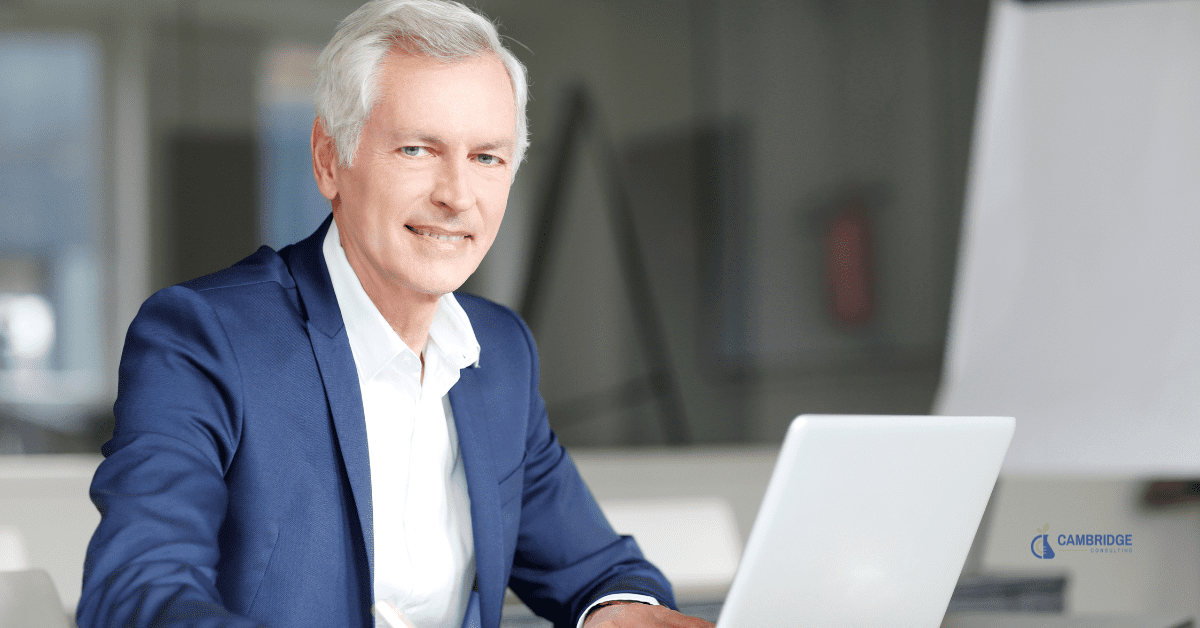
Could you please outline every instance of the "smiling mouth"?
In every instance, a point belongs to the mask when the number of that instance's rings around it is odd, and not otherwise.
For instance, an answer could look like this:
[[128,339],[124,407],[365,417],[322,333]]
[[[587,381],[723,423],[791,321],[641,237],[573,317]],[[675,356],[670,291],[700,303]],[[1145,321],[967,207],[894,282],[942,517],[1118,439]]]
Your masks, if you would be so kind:
[[406,228],[412,232],[419,235],[434,238],[442,241],[453,242],[461,241],[470,236],[466,235],[457,235],[439,234],[419,229],[406,225]]

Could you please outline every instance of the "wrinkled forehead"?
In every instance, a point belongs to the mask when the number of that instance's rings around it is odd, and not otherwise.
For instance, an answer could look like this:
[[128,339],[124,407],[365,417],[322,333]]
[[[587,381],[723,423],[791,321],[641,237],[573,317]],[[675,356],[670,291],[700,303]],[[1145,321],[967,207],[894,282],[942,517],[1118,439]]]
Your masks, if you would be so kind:
[[[516,90],[511,73],[499,55],[487,49],[482,49],[473,54],[453,57],[440,57],[412,51],[397,45],[392,47],[380,60],[374,74],[373,105],[379,102],[381,96],[388,90],[407,91],[414,80],[427,78],[432,74],[455,74],[462,94],[466,96],[468,92],[489,82],[495,87],[501,82],[506,86],[504,105],[512,110],[515,126],[518,106]],[[481,71],[464,73],[454,71],[466,67]]]
[[459,140],[469,136],[471,143],[499,147],[515,148],[518,121],[514,91],[509,74],[497,55],[486,53],[459,60],[447,61],[398,49],[388,53],[378,67],[374,102],[368,123],[376,132],[407,137],[416,136],[431,140],[449,141],[452,135]]

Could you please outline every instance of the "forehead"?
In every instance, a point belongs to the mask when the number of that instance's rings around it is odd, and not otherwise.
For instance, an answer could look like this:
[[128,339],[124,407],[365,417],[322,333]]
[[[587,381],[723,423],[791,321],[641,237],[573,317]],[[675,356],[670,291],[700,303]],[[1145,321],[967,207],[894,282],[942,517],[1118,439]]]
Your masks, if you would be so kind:
[[385,132],[455,133],[488,136],[483,140],[491,142],[506,141],[511,142],[515,139],[516,121],[515,97],[511,81],[502,62],[494,54],[484,54],[459,61],[447,62],[394,49],[382,59],[376,78],[376,97],[369,124],[383,123]]

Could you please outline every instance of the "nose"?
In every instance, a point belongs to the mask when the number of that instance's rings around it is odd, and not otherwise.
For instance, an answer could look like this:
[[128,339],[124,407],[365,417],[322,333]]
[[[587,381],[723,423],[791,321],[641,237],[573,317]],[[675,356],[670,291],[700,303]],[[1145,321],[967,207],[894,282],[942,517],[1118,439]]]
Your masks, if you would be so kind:
[[436,205],[457,213],[470,209],[474,202],[474,196],[470,185],[468,167],[466,160],[454,159],[446,159],[440,166],[431,195],[431,201]]

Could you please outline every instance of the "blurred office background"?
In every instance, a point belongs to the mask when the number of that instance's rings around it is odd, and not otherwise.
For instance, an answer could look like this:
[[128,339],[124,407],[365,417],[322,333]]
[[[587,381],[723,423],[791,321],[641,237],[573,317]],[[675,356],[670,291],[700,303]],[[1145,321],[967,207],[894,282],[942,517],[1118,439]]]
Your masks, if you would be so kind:
[[[778,443],[790,418],[801,412],[929,413],[941,373],[988,4],[985,0],[811,0],[791,2],[724,0],[485,0],[478,6],[498,22],[531,75],[531,148],[511,193],[505,225],[493,251],[465,288],[526,311],[538,339],[551,423],[568,446],[638,446]],[[264,244],[278,247],[309,234],[329,211],[312,182],[308,150],[314,58],[355,0],[265,2],[172,0],[3,0],[0,11],[0,325],[6,332],[0,384],[0,453],[95,451],[111,429],[116,365],[126,327],[143,299],[156,289],[227,266]],[[590,104],[571,150],[560,149],[577,92]],[[830,289],[836,273],[852,276],[850,293]],[[556,230],[538,245],[547,204]],[[629,272],[629,252],[638,252],[644,273]],[[534,267],[541,273],[534,299],[527,296]],[[554,181],[562,184],[557,203],[546,201]]]
[[[1200,376],[1196,235],[1200,92],[1200,5],[1196,2],[1021,2],[972,0],[479,0],[530,72],[532,145],[514,185],[501,237],[465,288],[523,311],[539,344],[549,419],[617,528],[633,532],[694,600],[719,599],[732,574],[788,422],[799,413],[1013,414],[1020,427],[965,572],[1050,577],[1060,611],[1195,616],[1200,595],[1200,483],[1148,481],[1196,475]],[[312,181],[308,149],[314,57],[357,0],[0,0],[0,454],[87,453],[84,457],[0,456],[0,570],[44,565],[70,608],[78,597],[78,568],[96,517],[84,493],[112,425],[117,363],[126,326],[152,291],[230,265],[264,243],[277,248],[309,234],[329,212]],[[1036,558],[1028,540],[1050,522],[1056,530],[1125,530],[1138,537],[1137,556]],[[6,525],[26,536],[28,551],[4,553]],[[670,522],[694,522],[684,536]]]

